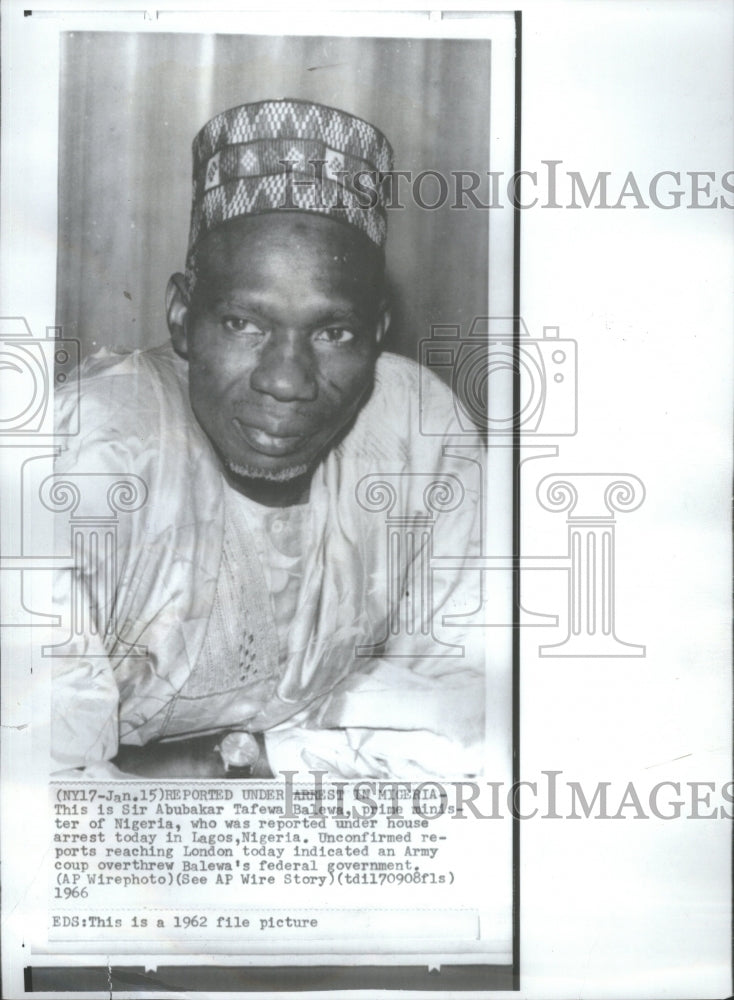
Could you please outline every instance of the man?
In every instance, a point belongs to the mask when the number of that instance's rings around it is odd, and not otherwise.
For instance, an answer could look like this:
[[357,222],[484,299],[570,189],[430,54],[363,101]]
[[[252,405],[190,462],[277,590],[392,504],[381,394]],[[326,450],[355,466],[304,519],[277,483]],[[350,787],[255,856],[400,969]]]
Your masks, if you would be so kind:
[[[147,502],[134,514],[120,515],[115,563],[101,550],[85,552],[60,584],[59,600],[71,607],[83,591],[88,623],[55,660],[53,742],[59,768],[85,767],[89,776],[223,777],[316,766],[347,777],[470,774],[479,770],[484,705],[481,630],[455,629],[449,640],[435,641],[443,616],[471,611],[477,600],[460,571],[427,571],[432,529],[455,565],[479,550],[477,467],[445,454],[445,441],[458,431],[451,392],[412,362],[381,351],[389,322],[384,270],[385,205],[378,183],[361,199],[354,178],[391,170],[391,147],[374,126],[336,109],[290,100],[244,105],[211,119],[194,141],[194,196],[186,273],[172,276],[166,294],[171,345],[122,357],[96,356],[87,361],[82,378],[80,431],[57,461],[57,477],[89,476],[109,485],[102,473],[135,476],[147,491]],[[445,424],[444,437],[419,434],[419,404],[431,407],[432,425]],[[398,625],[415,601],[411,586],[431,605],[405,628]],[[403,524],[400,550],[386,546],[386,517]],[[100,604],[98,582],[116,566],[109,600]],[[71,419],[73,399],[60,393],[59,424]],[[451,502],[430,506],[427,490],[456,494]]]

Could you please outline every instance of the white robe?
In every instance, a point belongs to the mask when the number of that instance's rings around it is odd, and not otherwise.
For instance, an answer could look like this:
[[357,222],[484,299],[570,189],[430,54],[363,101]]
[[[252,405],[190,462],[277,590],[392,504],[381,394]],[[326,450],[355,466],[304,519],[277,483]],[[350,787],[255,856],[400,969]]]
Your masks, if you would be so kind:
[[[389,583],[387,520],[428,517],[421,535],[424,556],[432,528],[434,552],[459,560],[479,554],[479,465],[443,454],[447,439],[461,437],[468,459],[480,444],[459,429],[450,390],[410,360],[385,353],[378,359],[373,392],[343,440],[320,462],[311,484],[307,538],[298,608],[290,629],[287,662],[271,695],[238,728],[265,731],[273,769],[317,766],[344,776],[468,775],[481,769],[485,670],[482,629],[443,627],[442,616],[476,609],[480,575],[459,569],[432,573],[432,624],[427,634],[402,628],[380,647],[399,611],[408,607],[420,552],[401,546],[396,586]],[[187,365],[167,346],[122,356],[96,355],[85,364],[81,386],[80,433],[69,438],[56,464],[56,476],[85,476],[86,497],[99,479],[98,510],[104,512],[109,481],[97,474],[136,475],[147,485],[148,499],[139,511],[118,515],[115,597],[100,617],[116,623],[111,633],[86,627],[54,662],[52,745],[59,768],[86,767],[88,775],[113,773],[98,766],[116,755],[119,743],[143,745],[161,736],[166,712],[192,672],[202,648],[213,604],[222,551],[225,482],[219,461],[188,405]],[[278,658],[276,631],[262,570],[252,546],[241,553],[251,581],[243,614],[261,659],[275,671]],[[67,622],[71,587],[83,585],[87,601],[107,568],[103,551],[85,558],[77,573],[61,572],[55,595]],[[460,500],[455,509],[436,514],[426,507],[426,487],[440,478]],[[59,395],[59,429],[68,427],[76,400],[62,391]],[[420,434],[421,405],[431,408],[431,427],[445,426],[445,434]],[[60,547],[69,547],[69,520],[60,515]],[[375,656],[355,655],[356,646],[378,645]],[[449,654],[435,639],[462,648],[459,656]],[[380,498],[395,501],[391,509],[378,510]],[[225,728],[238,727],[230,709]],[[129,655],[133,643],[145,655]],[[202,729],[192,717],[192,733]]]

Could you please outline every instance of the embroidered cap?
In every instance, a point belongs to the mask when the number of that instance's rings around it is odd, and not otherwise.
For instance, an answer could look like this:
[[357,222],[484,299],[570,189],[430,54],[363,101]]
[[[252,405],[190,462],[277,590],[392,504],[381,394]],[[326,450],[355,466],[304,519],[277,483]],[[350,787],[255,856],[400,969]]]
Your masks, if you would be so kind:
[[245,104],[228,110],[212,118],[199,132],[193,141],[193,199],[189,244],[189,260],[202,237],[233,218],[282,210],[313,212],[333,217],[356,227],[379,247],[385,246],[386,230],[385,197],[379,177],[392,169],[392,150],[386,137],[371,124],[339,109],[296,99],[284,99]]

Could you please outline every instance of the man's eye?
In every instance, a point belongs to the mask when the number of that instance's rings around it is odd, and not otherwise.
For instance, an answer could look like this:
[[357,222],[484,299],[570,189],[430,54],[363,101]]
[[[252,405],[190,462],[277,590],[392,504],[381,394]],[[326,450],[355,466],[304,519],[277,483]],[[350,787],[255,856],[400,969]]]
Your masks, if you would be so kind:
[[344,344],[354,339],[354,334],[350,329],[339,327],[326,328],[318,332],[315,339],[319,341],[335,344]]
[[221,321],[223,327],[227,332],[236,333],[260,334],[264,331],[254,323],[247,319],[235,316],[224,316]]

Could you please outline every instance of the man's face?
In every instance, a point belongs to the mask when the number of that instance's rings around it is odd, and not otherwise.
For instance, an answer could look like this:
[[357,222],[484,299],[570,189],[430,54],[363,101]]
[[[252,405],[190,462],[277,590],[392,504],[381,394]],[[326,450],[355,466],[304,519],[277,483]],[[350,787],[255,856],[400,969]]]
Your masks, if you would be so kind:
[[230,470],[244,479],[288,481],[308,473],[355,416],[370,391],[379,342],[387,323],[381,300],[381,279],[375,252],[351,227],[319,215],[272,214],[235,220],[209,236],[197,254],[197,280],[188,308],[184,308],[180,276],[173,280],[173,310],[169,309],[169,322],[175,348],[189,360],[189,397],[196,417]]

